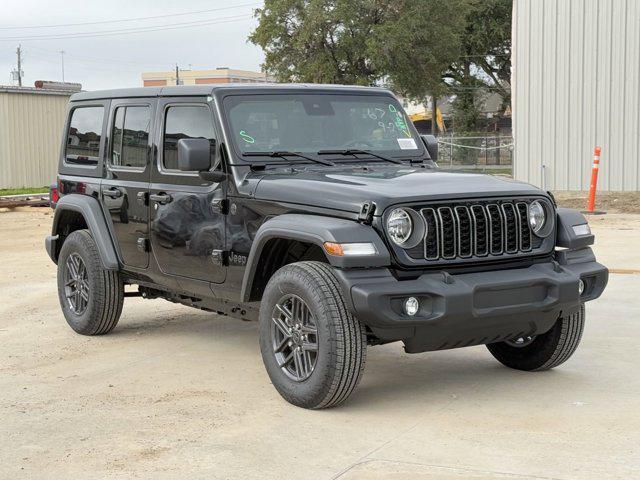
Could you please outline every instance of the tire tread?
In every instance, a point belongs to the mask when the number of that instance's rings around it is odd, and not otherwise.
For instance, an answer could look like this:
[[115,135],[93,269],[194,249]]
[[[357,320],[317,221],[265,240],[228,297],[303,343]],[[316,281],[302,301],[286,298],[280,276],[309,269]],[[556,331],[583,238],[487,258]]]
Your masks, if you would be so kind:
[[347,307],[340,284],[329,265],[318,261],[301,261],[283,266],[269,281],[272,288],[284,279],[294,277],[306,284],[311,285],[314,293],[324,306],[324,317],[329,323],[330,338],[326,339],[333,345],[329,366],[320,382],[325,385],[321,394],[312,398],[303,399],[295,395],[284,392],[274,383],[284,398],[296,405],[312,409],[322,409],[336,406],[344,402],[352,393],[358,385],[363,373],[366,359],[366,334],[364,326],[352,315]]
[[515,347],[503,342],[486,345],[490,352],[498,361],[511,368],[527,371],[544,371],[559,366],[568,360],[576,350],[581,340],[585,321],[585,314],[584,303],[577,312],[566,317],[559,318],[554,326],[547,332],[534,339],[531,345],[520,347]]
[[[124,286],[118,271],[103,269],[98,249],[90,232],[85,229],[73,231],[66,239],[63,248],[63,252],[68,241],[70,246],[74,243],[79,244],[80,248],[89,258],[85,265],[87,269],[91,269],[88,275],[95,275],[96,283],[98,287],[91,292],[94,297],[92,304],[91,318],[86,328],[79,329],[67,318],[70,325],[79,333],[90,336],[108,334],[117,324],[122,312],[124,297]],[[72,314],[65,312],[65,316]]]

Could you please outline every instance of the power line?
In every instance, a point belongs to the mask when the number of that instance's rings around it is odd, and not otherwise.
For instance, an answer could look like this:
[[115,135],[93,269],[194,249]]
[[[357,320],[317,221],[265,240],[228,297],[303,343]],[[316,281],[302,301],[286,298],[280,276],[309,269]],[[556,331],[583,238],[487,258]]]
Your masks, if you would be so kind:
[[19,41],[42,40],[69,39],[93,37],[99,37],[150,32],[207,26],[216,24],[229,23],[246,19],[253,16],[245,14],[210,20],[204,20],[152,26],[100,31],[94,32],[80,32],[61,34],[40,35],[23,37],[1,37],[0,41]]
[[254,6],[258,6],[261,4],[253,2],[232,6],[223,7],[212,9],[203,10],[169,14],[153,16],[132,18],[125,19],[97,21],[93,22],[70,23],[66,24],[46,25],[16,26],[0,27],[0,30],[30,29],[43,28],[57,28],[75,26],[97,25],[101,24],[129,22],[172,17],[192,15],[226,10]]
[[[65,49],[65,55],[71,58],[71,61],[79,63],[92,64],[92,63],[97,64],[111,63],[121,67],[122,65],[135,67],[156,68],[165,69],[165,64],[157,64],[145,63],[141,61],[131,61],[112,59],[100,57],[79,55],[74,53],[71,54]],[[31,45],[28,48],[29,51],[36,50],[36,54],[42,53],[51,54],[56,54],[61,52],[45,49]]]
[[[113,71],[133,73],[140,73],[140,68],[135,68],[132,66],[120,66],[116,69],[114,66],[108,65],[102,65],[94,63],[89,63],[85,61],[71,58],[65,50],[65,70],[68,63],[71,64],[85,65],[90,67],[90,70],[96,70],[114,73]],[[46,55],[39,52],[27,51],[31,56],[39,61],[59,65],[61,61],[52,56],[57,53],[59,56],[61,52],[52,52],[52,55]],[[157,64],[154,68],[161,68]]]

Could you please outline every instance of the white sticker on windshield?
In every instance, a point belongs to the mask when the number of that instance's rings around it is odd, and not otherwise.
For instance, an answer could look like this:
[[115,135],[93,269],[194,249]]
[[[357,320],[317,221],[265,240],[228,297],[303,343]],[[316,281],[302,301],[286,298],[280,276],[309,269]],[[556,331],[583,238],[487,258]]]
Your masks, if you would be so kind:
[[413,149],[417,149],[417,146],[414,139],[412,138],[398,138],[397,141],[399,146],[401,150]]

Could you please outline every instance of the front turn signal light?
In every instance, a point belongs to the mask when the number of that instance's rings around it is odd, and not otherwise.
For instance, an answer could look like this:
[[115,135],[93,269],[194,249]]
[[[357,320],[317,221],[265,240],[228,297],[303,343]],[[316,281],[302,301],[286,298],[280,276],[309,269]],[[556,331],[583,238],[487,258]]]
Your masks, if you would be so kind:
[[377,251],[373,243],[343,243],[325,242],[323,246],[325,250],[329,255],[338,256],[362,256],[375,255]]

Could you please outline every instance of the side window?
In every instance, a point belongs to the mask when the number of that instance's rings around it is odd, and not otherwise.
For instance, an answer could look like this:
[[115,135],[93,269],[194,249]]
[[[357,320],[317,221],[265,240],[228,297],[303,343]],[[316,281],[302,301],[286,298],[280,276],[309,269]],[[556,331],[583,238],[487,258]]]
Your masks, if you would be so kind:
[[187,105],[183,106],[170,106],[165,113],[165,117],[163,139],[163,167],[167,170],[178,170],[177,153],[177,144],[180,139],[193,138],[204,138],[210,140],[212,147],[215,137],[212,114],[208,106],[204,105],[200,106]]
[[148,143],[151,117],[149,107],[143,106],[124,106],[116,108],[112,134],[111,165],[144,169],[147,165],[148,153]]
[[67,162],[92,165],[98,164],[104,112],[103,106],[96,106],[94,107],[80,107],[76,108],[72,111],[70,124],[67,134],[67,140],[65,157]]

